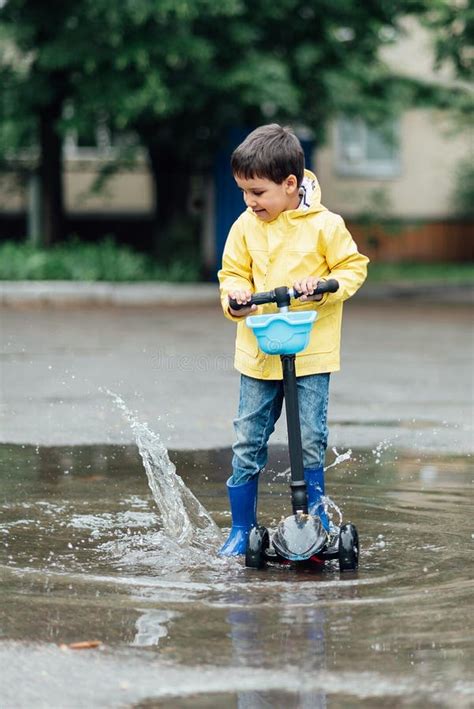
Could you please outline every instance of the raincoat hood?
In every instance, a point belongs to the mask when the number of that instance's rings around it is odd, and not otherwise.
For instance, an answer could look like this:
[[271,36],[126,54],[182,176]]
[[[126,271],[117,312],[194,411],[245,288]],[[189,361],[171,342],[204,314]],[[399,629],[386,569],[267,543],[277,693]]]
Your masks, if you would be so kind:
[[[315,174],[309,170],[305,169],[302,183],[299,189],[300,203],[296,209],[288,210],[281,212],[274,220],[265,223],[272,224],[281,221],[291,221],[294,219],[298,219],[310,213],[318,213],[327,209],[321,203],[321,190]],[[252,218],[262,222],[249,206],[245,212],[251,214]]]
[[303,180],[299,191],[301,198],[300,204],[297,210],[291,210],[295,212],[295,217],[298,217],[302,214],[319,212],[326,209],[321,203],[321,190],[316,176],[309,170],[305,170]]

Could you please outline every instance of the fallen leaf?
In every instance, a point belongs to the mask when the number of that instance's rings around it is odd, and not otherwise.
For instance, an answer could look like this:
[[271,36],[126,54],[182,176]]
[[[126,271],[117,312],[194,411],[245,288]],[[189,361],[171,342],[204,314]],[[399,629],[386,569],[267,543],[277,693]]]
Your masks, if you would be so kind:
[[66,644],[61,644],[60,647],[62,649],[71,649],[75,650],[86,649],[91,649],[99,647],[101,645],[101,641],[97,640],[92,640],[88,641],[83,641]]

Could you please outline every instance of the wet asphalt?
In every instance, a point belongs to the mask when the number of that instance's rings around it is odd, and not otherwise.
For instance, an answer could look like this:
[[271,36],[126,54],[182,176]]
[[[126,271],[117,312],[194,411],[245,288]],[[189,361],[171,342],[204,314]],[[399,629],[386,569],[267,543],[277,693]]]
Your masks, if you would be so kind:
[[[196,306],[157,304],[140,307],[76,305],[57,307],[20,302],[0,308],[2,338],[0,442],[51,445],[133,442],[133,434],[106,390],[119,394],[136,415],[160,434],[165,444],[172,449],[204,449],[228,447],[233,441],[232,421],[237,407],[239,376],[233,367],[234,325],[223,318],[218,305],[206,302]],[[346,305],[343,329],[342,370],[332,376],[329,415],[330,445],[340,449],[393,446],[400,450],[470,454],[473,447],[473,363],[474,343],[470,304],[423,302],[408,299],[360,300],[356,297]],[[275,444],[285,442],[285,424],[281,419],[272,440]]]
[[[347,304],[343,329],[343,369],[332,377],[329,415],[331,448],[355,451],[329,470],[328,489],[348,520],[356,521],[363,546],[358,573],[345,577],[330,565],[319,575],[300,575],[289,569],[246,570],[242,561],[217,557],[215,545],[198,535],[198,518],[193,518],[193,540],[181,546],[168,526],[180,519],[173,487],[153,500],[146,480],[160,481],[164,472],[163,441],[184,482],[221,528],[230,523],[223,483],[229,469],[239,378],[232,365],[235,330],[212,301],[190,307],[162,302],[144,305],[19,302],[0,307],[1,348],[0,488],[2,492],[0,563],[0,656],[3,668],[0,704],[10,707],[185,707],[192,706],[285,707],[472,706],[470,605],[472,593],[468,559],[471,531],[473,342],[472,310],[468,304],[400,299],[356,299]],[[259,491],[259,521],[272,529],[288,507],[286,448],[274,445]],[[76,651],[68,643],[96,641],[96,648]],[[285,443],[284,421],[280,421],[273,442]],[[128,410],[128,421],[110,392],[121,397]]]

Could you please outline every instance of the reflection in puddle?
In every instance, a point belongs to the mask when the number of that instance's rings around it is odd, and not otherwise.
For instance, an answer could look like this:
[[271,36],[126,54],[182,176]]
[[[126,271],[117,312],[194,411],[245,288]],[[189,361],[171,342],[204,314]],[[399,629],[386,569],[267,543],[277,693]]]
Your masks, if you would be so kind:
[[175,611],[159,610],[150,609],[152,610],[144,610],[143,615],[139,616],[136,622],[136,633],[132,645],[140,647],[148,647],[157,646],[160,640],[168,635],[167,623],[179,615]]
[[[269,568],[261,572],[245,569],[241,561],[217,557],[218,535],[197,544],[173,539],[150,492],[136,447],[86,446],[79,448],[41,448],[1,445],[0,570],[2,577],[0,608],[0,659],[16,658],[24,670],[25,682],[20,686],[9,669],[0,692],[4,705],[21,690],[53,706],[117,706],[141,702],[143,707],[174,706],[172,697],[180,697],[180,706],[222,697],[222,703],[242,707],[325,706],[328,701],[354,706],[412,703],[468,706],[472,698],[468,677],[472,663],[470,616],[472,591],[467,562],[471,515],[470,490],[472,471],[469,457],[410,457],[385,448],[357,452],[328,471],[328,493],[343,510],[344,518],[356,522],[363,542],[359,572],[342,578],[332,563],[319,575]],[[230,526],[225,488],[231,450],[171,453],[169,457],[200,506],[222,527]],[[260,521],[271,527],[291,505],[284,473],[288,465],[285,450],[273,447],[259,502]],[[101,640],[105,650],[64,656],[59,644],[95,638]],[[65,662],[70,683],[43,683],[41,673],[58,673]],[[83,703],[67,702],[68,692],[74,690]]]

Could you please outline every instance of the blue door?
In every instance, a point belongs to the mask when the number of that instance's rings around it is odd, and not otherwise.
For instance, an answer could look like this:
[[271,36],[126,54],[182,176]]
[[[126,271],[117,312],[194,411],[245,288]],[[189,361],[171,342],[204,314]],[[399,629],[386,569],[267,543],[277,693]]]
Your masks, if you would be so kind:
[[[225,146],[217,155],[214,168],[215,202],[215,272],[221,267],[222,255],[228,233],[233,223],[245,208],[241,192],[236,185],[230,169],[230,159],[232,151],[241,143],[251,130],[235,128],[229,131],[228,141]],[[312,169],[312,158],[314,141],[300,139],[305,153],[306,168]]]

